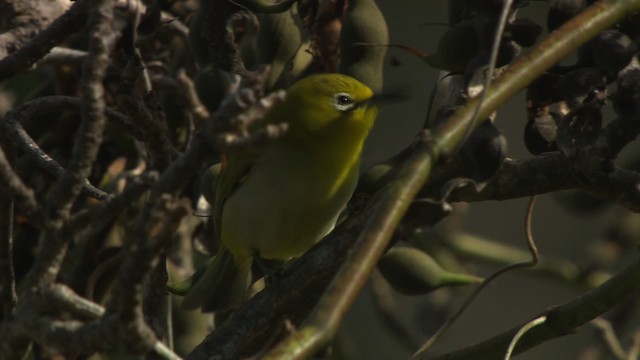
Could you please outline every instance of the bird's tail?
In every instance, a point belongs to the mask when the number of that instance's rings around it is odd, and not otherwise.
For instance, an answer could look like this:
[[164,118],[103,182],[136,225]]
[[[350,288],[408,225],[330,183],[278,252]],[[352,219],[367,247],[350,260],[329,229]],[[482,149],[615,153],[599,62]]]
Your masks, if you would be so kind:
[[213,258],[206,262],[203,267],[187,280],[167,286],[170,292],[184,296],[181,307],[186,310],[193,310],[199,308],[204,312],[216,311],[226,309],[240,305],[245,299],[251,279],[251,258],[238,265],[232,254],[225,248],[221,248],[219,253]]

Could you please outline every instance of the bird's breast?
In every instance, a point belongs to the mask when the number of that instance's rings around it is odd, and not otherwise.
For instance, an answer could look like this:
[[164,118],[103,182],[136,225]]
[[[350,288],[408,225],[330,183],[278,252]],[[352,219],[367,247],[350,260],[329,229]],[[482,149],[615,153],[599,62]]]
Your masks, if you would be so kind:
[[257,254],[264,258],[283,259],[299,256],[331,230],[340,212],[351,196],[357,181],[359,166],[359,156],[331,158],[324,154],[314,156],[297,147],[283,145],[272,147],[259,158],[252,167],[245,182],[226,200],[222,212],[221,237],[224,244],[235,256],[240,258]]

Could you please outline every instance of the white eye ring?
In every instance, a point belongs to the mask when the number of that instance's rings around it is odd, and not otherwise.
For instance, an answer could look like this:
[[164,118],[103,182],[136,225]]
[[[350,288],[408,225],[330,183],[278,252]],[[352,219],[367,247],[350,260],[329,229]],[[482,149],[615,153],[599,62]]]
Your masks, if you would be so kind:
[[347,111],[353,108],[356,104],[349,93],[338,93],[334,95],[333,102],[333,106],[339,111]]

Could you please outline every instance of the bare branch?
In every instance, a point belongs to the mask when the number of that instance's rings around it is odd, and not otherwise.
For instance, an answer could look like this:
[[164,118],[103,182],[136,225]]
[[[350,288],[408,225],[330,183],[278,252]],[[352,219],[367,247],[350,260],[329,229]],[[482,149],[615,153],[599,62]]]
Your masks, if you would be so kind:
[[106,118],[104,114],[105,107],[104,92],[102,81],[109,63],[109,53],[115,42],[117,35],[113,25],[113,16],[114,6],[112,0],[101,0],[92,3],[91,15],[89,21],[91,28],[89,54],[85,62],[83,74],[83,119],[78,134],[75,139],[71,158],[68,167],[53,186],[48,205],[48,215],[51,219],[51,229],[40,243],[40,247],[33,266],[30,270],[25,281],[27,290],[36,285],[50,284],[55,280],[66,251],[68,238],[58,233],[67,219],[72,205],[82,189],[90,172],[102,140],[102,133]]
[[[24,132],[21,126],[15,123],[22,123],[28,119],[37,119],[46,115],[58,113],[66,111],[82,111],[82,99],[78,97],[64,96],[49,96],[33,99],[13,109],[5,114],[4,119],[0,124],[4,134],[0,135],[0,139],[4,142],[10,141],[19,142],[19,132]],[[110,108],[105,108],[105,114],[109,120],[113,122],[131,134],[137,139],[142,139],[142,133],[132,125],[130,120],[124,115]],[[13,141],[10,137],[14,137]]]
[[155,206],[146,208],[134,231],[133,238],[126,249],[128,253],[119,271],[117,282],[113,295],[113,299],[107,308],[117,311],[118,322],[125,328],[133,331],[128,331],[127,337],[122,339],[130,350],[147,351],[151,349],[156,341],[153,333],[144,322],[142,307],[142,289],[144,281],[148,279],[149,275],[158,264],[161,255],[169,244],[183,217],[190,213],[190,206],[187,200],[177,200],[169,195],[162,195]]
[[22,46],[26,43],[34,36],[67,10],[70,5],[69,1],[63,0],[48,1],[36,0],[29,1],[13,0],[4,0],[0,22],[3,28],[0,31],[0,58],[4,57]]
[[[5,143],[15,142],[16,145],[39,166],[51,174],[57,177],[61,177],[65,170],[59,164],[40,148],[36,142],[27,134],[22,125],[13,119],[13,109],[10,115],[9,112],[4,120],[0,122],[0,127],[4,130],[2,135],[0,135]],[[82,189],[87,195],[100,200],[105,199],[110,195],[90,184],[86,178],[82,185]]]
[[[219,108],[206,123],[203,131],[196,132],[187,149],[182,155],[175,159],[162,175],[157,186],[153,190],[152,198],[159,194],[175,192],[183,186],[196,171],[198,171],[207,158],[213,154],[213,150],[223,151],[227,143],[223,140],[230,134],[239,134],[234,140],[243,137],[251,138],[248,128],[252,122],[260,119],[277,100],[269,101],[261,101],[267,77],[264,72],[257,72],[252,76],[244,78],[238,89],[227,96]],[[281,100],[282,94],[276,93],[273,97]],[[261,141],[266,136],[259,134],[255,136]],[[247,139],[246,143],[253,143]]]
[[105,221],[112,218],[120,213],[129,206],[153,185],[158,181],[158,175],[156,172],[149,172],[137,177],[131,178],[123,192],[110,198],[105,201],[83,210],[72,216],[67,225],[70,233],[76,233],[93,224],[97,221]]
[[153,168],[160,171],[164,170],[178,153],[169,139],[169,132],[164,113],[154,93],[149,91],[143,83],[146,77],[142,59],[134,55],[129,59],[129,63],[125,71],[122,80],[119,84],[116,99],[119,107],[128,117],[133,125],[141,134],[144,141],[148,146],[151,157],[151,163]]
[[75,66],[79,66],[84,60],[87,55],[86,51],[57,46],[57,47],[52,48],[50,52],[38,62],[38,66],[47,65],[51,64],[54,65],[63,64]]
[[[152,350],[160,352],[167,358],[174,359],[178,357],[160,344],[143,320],[141,289],[153,268],[158,265],[160,256],[169,244],[182,219],[191,212],[188,200],[176,200],[168,194],[160,198],[155,206],[147,208],[133,233],[133,237],[125,251],[125,260],[120,269],[114,293],[106,312],[99,306],[77,295],[63,285],[44,286],[27,293],[21,300],[15,312],[15,321],[3,325],[1,334],[8,343],[20,338],[22,331],[39,342],[67,351],[92,353],[96,351],[112,349],[118,344],[123,344],[127,350],[140,353]],[[86,323],[77,319],[69,320],[61,320],[49,315],[54,308],[58,312],[65,309],[76,317],[92,321]],[[11,354],[11,348],[3,348],[4,354]]]
[[86,18],[86,0],[78,0],[72,5],[70,9],[54,21],[44,30],[39,33],[34,38],[19,49],[0,60],[0,82],[28,69],[37,61],[45,56],[52,48],[60,43],[67,37],[81,30],[85,24]]
[[209,118],[210,114],[206,107],[201,102],[196,90],[195,85],[193,81],[186,73],[183,69],[179,69],[177,76],[177,83],[184,95],[187,101],[190,112],[195,116],[196,120],[196,124],[203,122]]
[[101,306],[78,295],[65,285],[55,284],[54,285],[40,289],[37,298],[38,303],[37,308],[44,312],[54,310],[60,313],[65,311],[75,318],[91,320],[97,319],[103,316],[106,311]]
[[258,121],[262,120],[268,111],[274,106],[284,100],[286,93],[280,90],[264,96],[264,91],[270,68],[264,68],[242,79],[239,89],[225,98],[219,109],[210,121],[206,123],[205,131],[212,146],[223,151],[232,149],[237,150],[241,149],[250,150],[262,147],[271,140],[281,137],[286,133],[288,127],[287,123],[267,124],[255,132],[249,132],[252,125]]
[[[21,301],[20,307],[16,313],[21,322],[21,329],[39,342],[67,352],[92,353],[98,351],[113,350],[120,341],[129,344],[126,337],[134,335],[138,329],[130,324],[117,323],[117,314],[107,313],[103,307],[79,296],[66,286],[62,285],[52,285],[54,286],[40,288],[36,293],[31,293],[26,299]],[[158,354],[163,359],[181,359],[160,342],[154,341],[150,348]],[[71,315],[88,320],[87,322],[76,319],[58,319],[46,314],[51,310],[67,310]]]
[[585,191],[594,196],[612,201],[634,212],[640,212],[640,190],[636,186],[640,179],[640,174],[633,171],[617,168],[606,174],[586,180],[576,174],[565,158],[558,152],[551,152],[531,159],[517,160],[507,159],[503,166],[481,192],[477,192],[473,186],[467,186],[454,190],[448,200],[453,201],[460,201],[471,202],[489,200],[505,200],[562,190],[577,188]]

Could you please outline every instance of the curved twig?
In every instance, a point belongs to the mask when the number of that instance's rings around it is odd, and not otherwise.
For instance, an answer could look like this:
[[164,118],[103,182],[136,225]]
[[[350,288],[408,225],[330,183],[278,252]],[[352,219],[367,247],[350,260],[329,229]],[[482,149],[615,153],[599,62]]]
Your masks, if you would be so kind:
[[516,345],[523,335],[534,327],[543,324],[547,320],[547,316],[542,316],[533,320],[521,327],[515,335],[510,343],[504,358],[504,360],[510,360],[511,356]]

